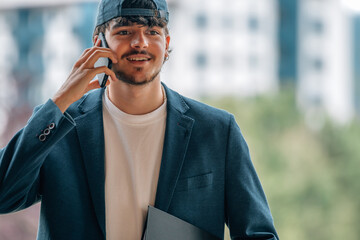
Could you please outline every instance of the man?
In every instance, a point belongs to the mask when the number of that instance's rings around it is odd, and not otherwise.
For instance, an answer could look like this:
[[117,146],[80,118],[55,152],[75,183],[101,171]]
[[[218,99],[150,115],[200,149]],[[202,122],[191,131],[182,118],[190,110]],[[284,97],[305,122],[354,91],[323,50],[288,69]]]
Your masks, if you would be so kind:
[[[278,239],[264,193],[250,159],[247,146],[232,115],[184,97],[161,84],[159,73],[164,63],[168,59],[170,38],[167,28],[168,12],[165,0],[102,0],[99,5],[93,47],[84,51],[65,82],[52,99],[36,109],[25,127],[0,152],[0,214],[21,210],[41,200],[41,210],[38,239],[141,239],[148,205],[152,205],[222,238],[224,233],[224,222],[228,225],[233,239]],[[110,76],[105,90],[99,88],[98,80],[91,80],[101,72]],[[100,57],[110,58],[113,63],[112,69],[94,66]],[[98,36],[100,32],[104,34],[109,48],[100,47],[101,41]]]

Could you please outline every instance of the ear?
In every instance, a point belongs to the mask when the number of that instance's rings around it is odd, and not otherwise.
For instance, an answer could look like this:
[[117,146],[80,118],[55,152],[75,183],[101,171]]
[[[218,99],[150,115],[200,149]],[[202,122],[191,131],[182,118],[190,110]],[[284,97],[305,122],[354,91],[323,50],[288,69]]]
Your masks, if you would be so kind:
[[164,63],[167,61],[168,61],[169,57],[169,51],[170,37],[168,34],[165,39],[166,41],[165,52],[163,64]]
[[96,41],[97,43],[98,35],[95,35],[93,38],[93,43],[95,46]]
[[170,40],[170,36],[168,35],[167,34],[165,41],[166,39],[166,51],[170,50],[169,49]]

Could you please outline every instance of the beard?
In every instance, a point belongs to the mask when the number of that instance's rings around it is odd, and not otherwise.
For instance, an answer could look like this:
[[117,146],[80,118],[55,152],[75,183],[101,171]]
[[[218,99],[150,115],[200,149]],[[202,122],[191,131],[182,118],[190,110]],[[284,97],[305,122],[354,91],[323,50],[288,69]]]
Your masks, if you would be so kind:
[[[155,79],[160,73],[161,69],[160,69],[152,75],[147,78],[143,79],[140,81],[136,81],[135,77],[133,75],[127,74],[123,71],[115,71],[115,74],[118,80],[119,79],[121,81],[130,85],[136,86],[140,86],[148,84],[155,80]],[[138,68],[135,70],[139,72],[143,70],[141,68]]]

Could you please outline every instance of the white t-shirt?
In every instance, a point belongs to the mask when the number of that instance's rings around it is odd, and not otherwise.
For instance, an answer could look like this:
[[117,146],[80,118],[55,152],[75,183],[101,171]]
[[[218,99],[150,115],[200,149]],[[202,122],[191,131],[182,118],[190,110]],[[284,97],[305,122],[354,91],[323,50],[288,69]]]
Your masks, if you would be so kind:
[[105,198],[106,220],[106,232],[107,240],[140,240],[142,235],[148,205],[154,206],[161,161],[166,123],[166,99],[164,96],[164,102],[159,108],[152,112],[144,115],[130,115],[123,112],[114,105],[109,99],[106,90],[103,99],[103,113],[105,144]]

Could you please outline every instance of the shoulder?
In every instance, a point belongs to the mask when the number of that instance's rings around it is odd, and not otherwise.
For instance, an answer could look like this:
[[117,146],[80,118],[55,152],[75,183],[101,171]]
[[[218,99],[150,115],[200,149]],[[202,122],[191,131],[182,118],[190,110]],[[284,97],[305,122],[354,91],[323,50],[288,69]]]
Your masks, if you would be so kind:
[[217,127],[217,126],[221,125],[224,127],[228,126],[233,120],[233,115],[225,110],[219,109],[191,98],[186,97],[170,89],[167,89],[168,99],[168,103],[183,114],[195,120],[195,123],[200,124],[203,126]]
[[186,97],[182,96],[185,102],[189,107],[187,114],[198,118],[199,117],[209,120],[225,121],[229,121],[229,120],[232,116],[232,114],[222,109],[217,108],[196,100]]

